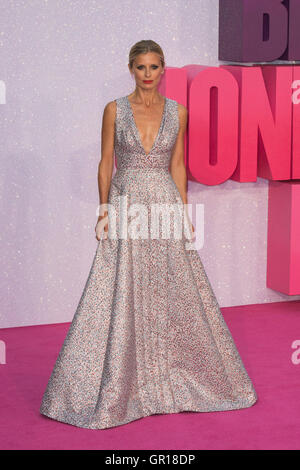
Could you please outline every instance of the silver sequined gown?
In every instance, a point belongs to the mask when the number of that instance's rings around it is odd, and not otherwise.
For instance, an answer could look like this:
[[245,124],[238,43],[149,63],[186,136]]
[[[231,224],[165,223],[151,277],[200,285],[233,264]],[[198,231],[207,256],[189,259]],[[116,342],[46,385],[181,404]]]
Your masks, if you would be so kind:
[[[98,242],[90,272],[75,314],[57,359],[42,399],[40,412],[53,419],[83,428],[100,429],[118,426],[149,415],[175,413],[184,411],[207,412],[240,409],[252,406],[257,400],[257,395],[224,319],[197,250],[186,250],[186,239],[147,239],[106,239]],[[166,97],[159,131],[150,152],[145,155],[128,96],[116,99],[117,107],[115,130],[115,155],[118,168],[112,179],[108,200],[116,209],[116,214],[120,217],[119,196],[125,196],[128,204],[141,203],[149,207],[152,203],[182,204],[180,194],[168,170],[171,154],[179,130],[178,106],[176,101]]]

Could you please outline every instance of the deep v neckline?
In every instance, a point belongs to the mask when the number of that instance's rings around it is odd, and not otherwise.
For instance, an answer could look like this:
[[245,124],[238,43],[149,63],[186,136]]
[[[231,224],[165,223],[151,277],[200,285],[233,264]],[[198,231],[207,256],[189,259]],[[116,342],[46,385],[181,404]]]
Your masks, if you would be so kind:
[[130,111],[130,113],[132,120],[134,131],[140,146],[144,153],[146,157],[148,157],[154,149],[160,135],[164,119],[166,108],[167,103],[167,99],[168,98],[164,97],[164,105],[161,119],[159,129],[152,145],[149,152],[148,153],[146,152],[141,140],[140,133],[137,126],[134,116],[133,110],[130,102],[128,98],[129,95],[126,96],[127,101]]

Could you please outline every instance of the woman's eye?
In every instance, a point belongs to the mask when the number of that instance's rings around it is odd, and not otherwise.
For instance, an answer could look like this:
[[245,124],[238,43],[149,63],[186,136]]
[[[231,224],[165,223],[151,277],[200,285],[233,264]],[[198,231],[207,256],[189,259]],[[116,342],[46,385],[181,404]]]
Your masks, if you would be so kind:
[[[141,66],[136,67],[140,70],[144,67],[141,65]],[[152,68],[157,69],[158,67],[159,66],[154,66],[156,65],[152,66]]]

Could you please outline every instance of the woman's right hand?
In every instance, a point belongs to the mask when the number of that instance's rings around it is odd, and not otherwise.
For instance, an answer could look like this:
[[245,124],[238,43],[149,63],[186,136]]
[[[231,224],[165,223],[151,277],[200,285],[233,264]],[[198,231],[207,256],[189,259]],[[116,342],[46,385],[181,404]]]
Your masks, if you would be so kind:
[[105,210],[104,214],[99,216],[95,227],[96,237],[96,238],[99,242],[101,238],[101,234],[103,233],[103,239],[107,239],[108,233],[108,222],[106,221],[106,217],[108,220],[108,212],[106,211]]

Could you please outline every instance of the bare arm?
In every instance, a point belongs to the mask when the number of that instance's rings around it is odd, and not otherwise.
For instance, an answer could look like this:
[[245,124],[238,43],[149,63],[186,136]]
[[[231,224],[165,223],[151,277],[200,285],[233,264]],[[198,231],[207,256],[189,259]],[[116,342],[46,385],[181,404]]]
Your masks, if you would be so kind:
[[182,199],[183,203],[187,205],[187,178],[185,165],[184,160],[184,139],[187,123],[187,119],[188,113],[186,107],[178,103],[179,125],[179,129],[177,139],[173,151],[170,164],[170,172],[173,179],[177,187]]
[[[98,166],[98,179],[99,201],[100,205],[108,203],[108,198],[111,182],[114,163],[114,135],[115,129],[116,107],[116,101],[108,102],[104,109],[102,121],[101,142],[101,159]],[[103,213],[100,209],[100,214],[95,229],[97,241],[100,239],[103,227],[105,232],[108,232],[108,223],[105,224],[107,220],[108,211],[106,209]],[[104,217],[106,220],[99,224]],[[103,222],[105,225],[102,227]]]
[[[179,129],[177,138],[172,154],[170,165],[170,172],[173,179],[177,187],[181,197],[183,204],[188,204],[187,195],[187,178],[186,169],[184,161],[184,141],[185,133],[187,125],[188,113],[186,107],[178,103],[179,125]],[[192,230],[192,239],[195,235],[194,226],[190,221],[187,209],[185,206],[185,211]]]
[[101,159],[98,166],[98,179],[99,199],[99,203],[103,204],[108,202],[108,197],[112,175],[114,163],[114,128],[116,112],[116,105],[115,100],[107,104],[104,109],[102,121],[101,142]]

